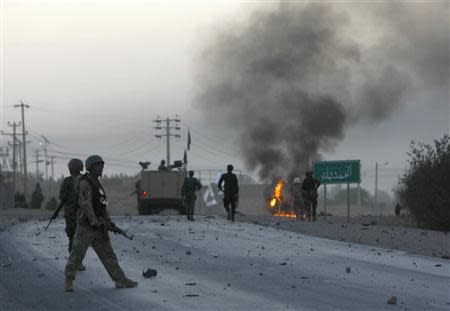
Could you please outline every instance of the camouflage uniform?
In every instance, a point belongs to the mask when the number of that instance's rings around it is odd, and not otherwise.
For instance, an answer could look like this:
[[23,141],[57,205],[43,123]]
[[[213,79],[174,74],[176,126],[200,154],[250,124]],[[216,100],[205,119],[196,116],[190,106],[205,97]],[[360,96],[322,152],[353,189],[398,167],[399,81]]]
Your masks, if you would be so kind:
[[202,186],[198,179],[192,176],[188,177],[186,177],[183,184],[181,192],[185,200],[185,203],[187,216],[189,220],[193,220],[193,216],[194,212],[196,198],[196,191],[200,190]]
[[69,240],[68,250],[70,254],[72,248],[73,240],[75,233],[76,229],[76,225],[78,206],[78,195],[75,188],[78,181],[79,176],[69,176],[64,179],[60,187],[59,198],[61,202],[65,202],[64,205],[64,216],[66,224],[66,228],[65,231]]
[[106,209],[107,200],[106,195],[98,179],[94,179],[88,174],[80,178],[78,191],[80,211],[78,214],[78,224],[73,243],[73,248],[65,268],[65,273],[66,279],[74,280],[79,266],[84,258],[88,247],[92,246],[112,279],[116,282],[126,278],[124,273],[119,265],[117,257],[112,248],[108,234],[103,225],[100,224],[98,217],[101,217],[109,221],[110,219]]

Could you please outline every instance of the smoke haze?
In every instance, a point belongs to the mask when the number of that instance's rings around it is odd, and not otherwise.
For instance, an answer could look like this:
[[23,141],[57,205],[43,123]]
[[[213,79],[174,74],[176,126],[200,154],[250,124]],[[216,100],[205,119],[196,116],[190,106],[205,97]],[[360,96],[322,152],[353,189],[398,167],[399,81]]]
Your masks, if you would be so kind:
[[341,5],[301,4],[281,4],[254,12],[248,19],[225,27],[215,32],[204,46],[198,62],[198,103],[205,115],[221,122],[239,132],[241,151],[248,168],[257,171],[262,180],[269,181],[278,176],[294,177],[302,175],[309,167],[312,160],[319,159],[321,152],[332,150],[345,136],[346,129],[358,123],[377,122],[387,118],[402,105],[412,92],[431,86],[448,86],[449,54],[448,3],[429,4],[374,4],[345,6]]

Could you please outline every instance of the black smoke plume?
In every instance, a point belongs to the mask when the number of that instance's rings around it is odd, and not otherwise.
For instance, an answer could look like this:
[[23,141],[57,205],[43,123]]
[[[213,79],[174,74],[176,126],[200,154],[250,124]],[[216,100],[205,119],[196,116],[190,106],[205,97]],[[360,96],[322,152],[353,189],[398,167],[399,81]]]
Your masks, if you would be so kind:
[[[344,138],[346,128],[358,122],[375,122],[385,119],[401,106],[407,90],[415,83],[425,84],[414,76],[421,71],[423,79],[430,83],[448,83],[448,4],[443,3],[440,8],[426,10],[429,19],[436,21],[431,15],[438,15],[440,25],[427,26],[424,9],[401,4],[355,5],[348,7],[341,5],[301,4],[281,4],[274,7],[262,9],[254,13],[244,22],[239,22],[217,31],[203,48],[198,64],[198,104],[208,117],[223,121],[229,127],[239,131],[241,148],[247,167],[258,172],[262,180],[271,182],[275,176],[299,176],[310,167],[312,160],[320,158],[320,152],[330,151]],[[366,36],[353,17],[366,15],[363,23],[372,23],[373,29],[386,31],[389,35]],[[432,74],[432,70],[439,70],[439,79]],[[420,28],[418,24],[422,21],[424,28]],[[418,28],[425,33],[417,34]],[[401,53],[407,53],[408,59]],[[413,44],[417,49],[411,50]]]

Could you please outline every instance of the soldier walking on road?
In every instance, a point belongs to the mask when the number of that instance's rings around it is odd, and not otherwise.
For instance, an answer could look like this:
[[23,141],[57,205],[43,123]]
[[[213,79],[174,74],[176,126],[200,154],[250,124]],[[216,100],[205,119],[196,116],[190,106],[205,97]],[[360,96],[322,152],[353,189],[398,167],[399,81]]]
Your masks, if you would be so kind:
[[316,221],[316,212],[318,201],[318,192],[317,190],[320,185],[319,181],[313,177],[313,172],[308,170],[305,174],[306,176],[302,183],[303,199],[306,206],[306,210],[308,219],[308,221],[311,221],[311,216],[313,217],[313,221]]
[[[65,178],[62,183],[60,187],[59,198],[61,202],[64,202],[64,216],[66,224],[65,231],[69,240],[68,251],[69,249],[69,255],[72,249],[73,240],[76,231],[77,221],[77,212],[79,212],[78,195],[76,190],[76,186],[84,166],[82,161],[79,159],[71,159],[68,163],[68,168],[71,176]],[[85,269],[84,265],[80,263],[79,271],[84,271]]]
[[88,247],[92,246],[115,284],[116,288],[136,287],[138,283],[127,278],[119,265],[117,257],[113,250],[108,234],[107,228],[101,223],[104,221],[111,222],[110,218],[106,209],[107,205],[107,198],[104,190],[99,180],[103,173],[104,162],[101,157],[97,155],[93,155],[86,159],[85,166],[88,173],[80,177],[78,189],[78,198],[80,210],[78,214],[78,223],[70,255],[65,270],[65,282],[64,286],[66,291],[73,291],[73,282],[79,267],[85,256]]
[[186,177],[183,184],[181,192],[182,192],[182,196],[184,197],[186,209],[187,217],[188,220],[194,221],[194,217],[193,217],[195,205],[196,198],[196,191],[200,190],[202,186],[200,182],[197,178],[193,177],[194,175],[194,171],[190,170],[192,171],[189,171],[189,177]]
[[[237,176],[232,172],[234,168],[230,163],[227,167],[227,173],[222,174],[219,180],[218,185],[219,189],[224,192],[224,197],[223,199],[224,207],[227,213],[227,219],[234,222],[235,218],[235,213],[238,200],[239,190]],[[225,189],[223,189],[222,185],[224,182]],[[229,208],[231,204],[231,209]]]

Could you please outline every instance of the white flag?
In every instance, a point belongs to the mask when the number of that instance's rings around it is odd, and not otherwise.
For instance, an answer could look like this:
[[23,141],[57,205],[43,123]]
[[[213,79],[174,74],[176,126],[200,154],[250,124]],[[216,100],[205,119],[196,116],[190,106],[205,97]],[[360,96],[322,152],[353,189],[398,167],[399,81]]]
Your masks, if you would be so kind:
[[212,206],[217,205],[217,201],[216,201],[214,192],[212,187],[210,183],[208,186],[208,187],[203,195],[203,199],[207,207],[211,207]]

